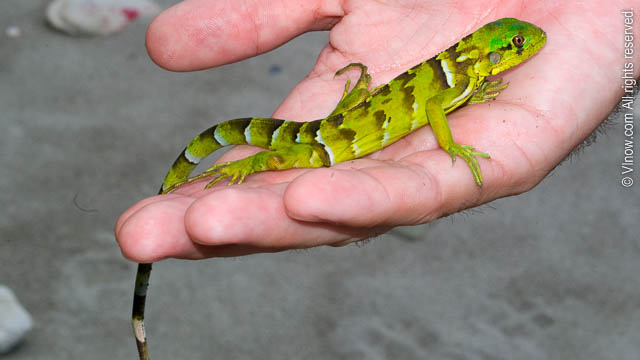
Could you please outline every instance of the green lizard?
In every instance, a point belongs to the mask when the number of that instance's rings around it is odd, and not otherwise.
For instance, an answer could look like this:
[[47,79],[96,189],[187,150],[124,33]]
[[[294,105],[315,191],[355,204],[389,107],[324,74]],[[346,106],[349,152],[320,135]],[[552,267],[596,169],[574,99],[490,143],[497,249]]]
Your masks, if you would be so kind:
[[[239,184],[250,174],[263,171],[297,168],[317,168],[359,158],[383,148],[421,127],[430,125],[441,148],[449,153],[454,162],[458,155],[468,164],[477,186],[481,187],[483,180],[477,157],[490,158],[487,154],[476,151],[469,145],[460,145],[453,140],[445,114],[467,104],[481,103],[498,96],[499,92],[507,87],[501,80],[485,81],[486,77],[497,74],[522,62],[537,53],[546,42],[546,32],[532,24],[509,17],[487,24],[444,51],[404,72],[388,83],[369,91],[371,78],[365,65],[353,62],[337,72],[336,76],[354,68],[360,69],[360,76],[352,90],[348,80],[343,95],[336,108],[326,118],[309,122],[298,122],[267,118],[245,118],[226,121],[212,127],[200,134],[191,141],[172,165],[162,184],[159,194],[166,194],[186,183],[207,177],[216,177],[205,186],[210,187],[222,179],[230,178],[229,184]],[[141,360],[148,359],[143,319],[146,294],[152,263],[141,263],[138,268],[133,307],[133,326]],[[235,144],[248,144],[270,149],[240,160],[216,164],[195,177],[188,177],[200,161],[219,148]]]

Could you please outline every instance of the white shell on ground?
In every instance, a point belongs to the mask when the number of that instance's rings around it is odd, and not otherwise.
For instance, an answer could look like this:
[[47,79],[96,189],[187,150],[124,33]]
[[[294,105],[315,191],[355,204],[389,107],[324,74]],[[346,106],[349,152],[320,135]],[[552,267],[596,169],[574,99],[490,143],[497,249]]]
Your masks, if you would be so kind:
[[29,314],[18,301],[13,291],[4,285],[0,285],[0,354],[6,353],[19,343],[33,326],[33,320]]
[[53,28],[71,35],[92,36],[102,36],[112,34],[121,30],[129,23],[139,17],[153,17],[161,10],[159,6],[150,0],[53,0],[46,9],[46,19]]

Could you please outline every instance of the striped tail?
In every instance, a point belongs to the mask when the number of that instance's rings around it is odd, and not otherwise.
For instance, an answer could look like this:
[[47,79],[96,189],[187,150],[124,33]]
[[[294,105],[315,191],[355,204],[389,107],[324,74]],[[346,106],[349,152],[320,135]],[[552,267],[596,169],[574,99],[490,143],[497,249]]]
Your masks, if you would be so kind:
[[[176,184],[186,181],[192,172],[202,160],[215,151],[228,145],[235,145],[246,144],[259,146],[265,148],[270,148],[276,140],[282,142],[293,142],[302,124],[277,119],[265,118],[241,118],[223,122],[204,131],[193,139],[182,152],[172,165],[163,182],[159,194],[167,193],[174,189]],[[144,324],[144,314],[148,284],[153,263],[139,263],[136,278],[132,314],[132,323],[140,360],[149,360],[148,350]],[[290,125],[282,127],[290,130],[281,130],[281,126],[285,123]]]
[[140,263],[138,266],[135,285],[132,315],[132,323],[140,360],[149,360],[144,323],[144,312],[149,278],[152,267],[152,263]]
[[[290,122],[278,119],[266,118],[241,118],[223,122],[204,131],[193,139],[174,162],[164,180],[160,193],[165,193],[173,189],[176,184],[186,181],[191,173],[203,159],[215,151],[225,146],[247,144],[270,149],[279,136],[281,124]],[[285,139],[292,142],[292,139]]]

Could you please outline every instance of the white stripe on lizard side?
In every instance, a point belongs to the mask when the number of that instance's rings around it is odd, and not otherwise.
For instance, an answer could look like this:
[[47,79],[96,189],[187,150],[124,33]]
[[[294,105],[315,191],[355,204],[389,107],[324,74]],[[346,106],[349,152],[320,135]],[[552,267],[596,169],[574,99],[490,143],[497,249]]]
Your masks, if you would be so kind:
[[385,130],[383,134],[382,145],[384,148],[387,145],[390,138],[390,134],[388,130]]
[[[390,136],[389,130],[387,128],[389,124],[391,117],[387,116],[385,119],[385,120],[382,125],[382,128],[386,130],[384,131],[383,135],[383,138],[381,142],[383,148],[384,147],[388,144],[388,143]],[[414,113],[417,106],[418,105],[414,103]]]
[[[328,155],[330,160],[331,165],[335,165],[335,158],[333,152],[330,147],[325,144],[320,132],[320,130],[316,130],[316,136],[315,140],[320,144],[321,144]],[[298,135],[298,139],[296,139],[297,142],[299,139],[299,133]]]
[[356,157],[359,157],[361,153],[361,151],[358,146],[357,143],[353,142],[351,146],[352,146],[353,151]]
[[451,71],[448,66],[447,59],[442,59],[440,62],[442,70],[445,75],[448,84],[451,89],[455,86],[455,82],[453,77],[453,73]]
[[410,132],[414,131],[418,126],[418,122],[417,118],[413,117],[411,127]]
[[450,108],[448,107],[455,106],[460,101],[469,95],[473,91],[474,85],[470,80],[469,84],[463,93],[456,98],[451,101],[449,105],[444,108]]

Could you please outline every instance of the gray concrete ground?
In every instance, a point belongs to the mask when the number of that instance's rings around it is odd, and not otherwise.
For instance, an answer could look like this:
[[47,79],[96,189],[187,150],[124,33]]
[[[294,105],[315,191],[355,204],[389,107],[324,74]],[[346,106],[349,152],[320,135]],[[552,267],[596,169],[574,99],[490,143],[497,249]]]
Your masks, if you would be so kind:
[[[526,194],[496,201],[467,215],[457,215],[420,227],[399,229],[362,247],[326,248],[201,262],[167,261],[155,265],[147,313],[152,359],[563,359],[637,360],[640,355],[640,225],[640,183],[629,189],[619,186],[623,128],[618,123],[582,154],[556,169],[541,185]],[[36,326],[24,343],[4,358],[8,360],[45,359],[135,359],[136,353],[129,322],[135,265],[122,257],[111,232],[116,217],[137,199],[153,194],[169,163],[192,135],[216,121],[240,116],[270,114],[297,81],[309,71],[327,34],[310,34],[260,58],[204,72],[182,74],[163,71],[149,61],[143,45],[145,23],[137,23],[120,35],[102,39],[71,38],[52,32],[41,22],[46,1],[11,0],[0,2],[0,31],[13,24],[22,27],[22,37],[10,38],[0,33],[0,198],[0,281],[13,289],[34,318]]]

